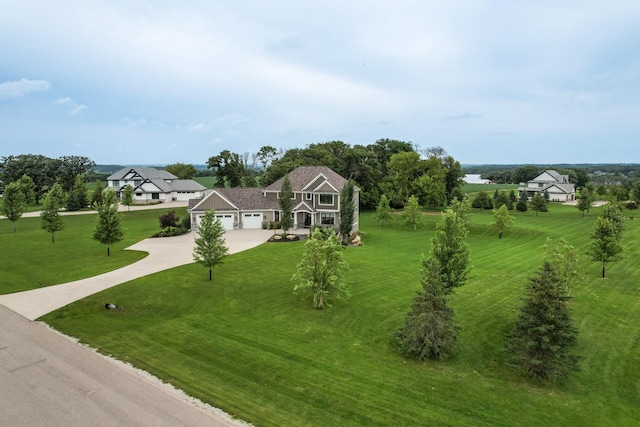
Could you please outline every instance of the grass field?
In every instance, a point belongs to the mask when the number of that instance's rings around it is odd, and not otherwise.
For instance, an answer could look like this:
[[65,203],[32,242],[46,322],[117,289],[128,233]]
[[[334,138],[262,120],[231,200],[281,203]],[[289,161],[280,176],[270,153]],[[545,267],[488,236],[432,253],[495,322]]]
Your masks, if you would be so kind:
[[123,241],[111,246],[111,256],[107,257],[106,247],[92,238],[97,215],[86,215],[64,216],[65,229],[55,233],[55,243],[51,244],[51,235],[40,228],[41,218],[21,218],[16,223],[17,232],[13,233],[12,224],[7,220],[0,220],[0,260],[2,260],[2,273],[0,277],[0,293],[4,294],[47,286],[85,278],[119,268],[143,258],[147,253],[122,250],[160,230],[157,218],[170,210],[168,208],[142,211],[123,212],[122,217],[124,232]]
[[193,180],[210,189],[215,187],[217,181],[216,177],[212,176],[205,176],[201,177],[194,177]]
[[[640,299],[637,243],[640,233],[637,219],[626,223],[625,260],[608,265],[608,279],[600,279],[600,265],[581,259],[582,279],[572,292],[575,325],[581,330],[576,351],[582,358],[581,369],[563,384],[547,386],[524,380],[506,367],[503,350],[504,336],[517,314],[527,279],[540,265],[545,237],[565,238],[582,254],[587,248],[591,226],[599,210],[595,209],[583,220],[576,208],[553,205],[548,214],[515,213],[515,228],[500,239],[488,229],[491,213],[476,211],[469,240],[473,269],[468,283],[456,291],[452,301],[460,331],[458,356],[446,362],[419,363],[399,357],[391,335],[403,320],[419,280],[421,253],[427,253],[438,215],[428,215],[426,227],[414,233],[398,225],[379,228],[369,212],[361,215],[361,228],[365,233],[363,247],[346,249],[345,255],[351,266],[352,299],[321,311],[312,310],[310,302],[293,295],[290,279],[305,243],[269,244],[230,257],[214,271],[214,281],[209,283],[206,269],[196,265],[180,267],[124,284],[66,307],[64,318],[53,312],[43,318],[48,324],[92,346],[148,371],[207,402],[256,425],[559,425],[636,425],[640,415]],[[115,302],[122,311],[105,311],[103,305],[106,300]]]

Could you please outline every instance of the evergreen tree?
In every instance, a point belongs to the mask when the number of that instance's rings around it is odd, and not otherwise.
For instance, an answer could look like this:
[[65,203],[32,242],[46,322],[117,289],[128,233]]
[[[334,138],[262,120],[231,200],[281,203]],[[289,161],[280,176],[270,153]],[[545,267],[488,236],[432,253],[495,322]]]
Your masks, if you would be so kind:
[[410,196],[404,208],[402,216],[404,220],[405,224],[412,226],[414,231],[416,231],[417,227],[422,224],[423,219],[422,215],[422,211],[417,198],[414,196]]
[[224,228],[219,219],[215,218],[215,212],[211,210],[205,213],[200,222],[198,229],[198,233],[199,237],[195,239],[195,247],[193,253],[194,261],[208,268],[209,270],[209,280],[212,280],[212,268],[216,265],[221,264],[229,251],[223,236],[225,232]]
[[469,266],[469,251],[466,239],[468,232],[463,219],[462,220],[450,207],[442,216],[441,220],[436,226],[436,230],[434,236],[431,241],[431,257],[437,260],[442,277],[443,285],[447,293],[451,292],[453,288],[461,286],[464,284],[467,278]]
[[104,187],[101,181],[96,179],[95,188],[92,194],[91,202],[91,206],[94,207],[102,202]]
[[349,180],[344,186],[341,192],[340,199],[340,209],[339,213],[340,219],[339,229],[340,233],[343,237],[343,241],[347,241],[352,229],[355,212],[356,208],[354,202],[354,184],[352,180]]
[[4,193],[0,207],[0,212],[10,220],[13,226],[13,232],[16,233],[16,221],[19,220],[27,209],[25,195],[20,185],[16,182],[11,182],[5,186]]
[[572,325],[571,314],[568,302],[567,288],[550,262],[544,261],[542,266],[535,276],[530,279],[526,288],[527,296],[521,309],[513,332],[508,335],[505,349],[510,355],[508,362],[510,366],[522,371],[528,376],[544,381],[554,381],[562,379],[577,368],[578,357],[570,353],[571,348],[575,345],[578,333],[577,329]]
[[103,244],[107,245],[107,255],[110,256],[110,245],[118,242],[122,240],[123,234],[120,215],[118,212],[118,204],[114,190],[107,190],[103,195],[103,201],[96,208],[98,216],[94,232],[93,238]]
[[292,228],[294,222],[292,217],[293,201],[293,197],[292,186],[287,173],[284,178],[279,196],[279,203],[282,214],[280,223],[282,229],[284,233],[287,233],[290,228]]
[[380,200],[376,209],[375,220],[380,223],[383,228],[385,221],[391,218],[391,214],[392,210],[390,206],[390,202],[386,195],[382,193]]
[[349,285],[344,279],[344,274],[349,267],[343,257],[341,241],[334,232],[324,234],[322,229],[316,228],[306,242],[303,255],[292,278],[294,284],[294,294],[302,294],[311,292],[313,299],[313,307],[317,309],[323,309],[325,304],[330,306],[329,302],[332,298],[341,299],[346,299],[350,297]]
[[492,200],[485,191],[480,191],[476,196],[472,202],[472,208],[488,209],[492,209],[493,208],[493,204]]
[[88,203],[88,193],[86,184],[84,176],[80,175],[77,175],[72,188],[67,199],[67,211],[77,211],[82,209],[86,207]]
[[58,211],[64,206],[65,200],[65,194],[60,184],[56,182],[45,196],[43,204],[43,208],[40,214],[41,220],[41,228],[51,233],[51,242],[55,244],[54,233],[63,229],[64,227],[64,223]]
[[535,193],[531,199],[531,203],[532,209],[536,211],[536,215],[537,217],[539,212],[547,212],[548,210],[547,205],[547,201],[543,195],[539,193]]
[[413,358],[424,361],[431,359],[445,359],[453,355],[457,348],[456,343],[458,330],[453,322],[454,313],[453,309],[447,306],[447,287],[442,279],[443,275],[438,262],[434,257],[423,261],[423,266],[421,282],[422,290],[418,291],[405,318],[404,325],[397,330],[394,337],[399,342],[399,352],[406,357]]
[[527,192],[525,191],[521,191],[519,199],[516,205],[516,210],[520,211],[521,212],[526,212],[528,209],[528,205],[527,203],[528,199]]

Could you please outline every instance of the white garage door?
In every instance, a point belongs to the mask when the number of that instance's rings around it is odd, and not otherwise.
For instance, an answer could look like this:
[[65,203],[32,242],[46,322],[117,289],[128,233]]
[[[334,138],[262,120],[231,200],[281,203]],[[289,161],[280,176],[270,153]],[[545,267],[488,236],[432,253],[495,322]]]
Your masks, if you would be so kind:
[[221,223],[225,229],[226,230],[233,230],[234,228],[234,218],[233,214],[216,214],[215,216]]
[[263,218],[262,213],[243,213],[243,229],[261,229],[262,225]]

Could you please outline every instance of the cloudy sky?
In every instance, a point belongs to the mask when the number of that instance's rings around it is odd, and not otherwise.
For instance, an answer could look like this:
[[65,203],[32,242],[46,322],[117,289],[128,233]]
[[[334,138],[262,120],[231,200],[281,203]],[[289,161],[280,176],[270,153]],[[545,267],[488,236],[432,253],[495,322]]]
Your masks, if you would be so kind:
[[423,148],[439,145],[463,164],[494,163],[597,163],[640,162],[640,2],[627,0],[535,1],[477,0],[307,1],[131,0],[0,0],[0,154],[84,155],[101,164],[162,164],[180,162],[201,164],[221,151],[254,152],[266,144],[285,149],[334,140],[366,145],[384,137],[412,142]]

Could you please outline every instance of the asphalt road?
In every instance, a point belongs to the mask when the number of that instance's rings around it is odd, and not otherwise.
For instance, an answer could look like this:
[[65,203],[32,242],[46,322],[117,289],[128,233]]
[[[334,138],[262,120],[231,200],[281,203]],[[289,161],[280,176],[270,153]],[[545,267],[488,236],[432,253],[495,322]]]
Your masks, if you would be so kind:
[[0,305],[0,425],[5,426],[200,426],[239,426],[247,424],[232,419],[221,411],[204,405],[200,407],[177,397],[172,393],[129,370],[51,330],[41,323],[32,322]]

